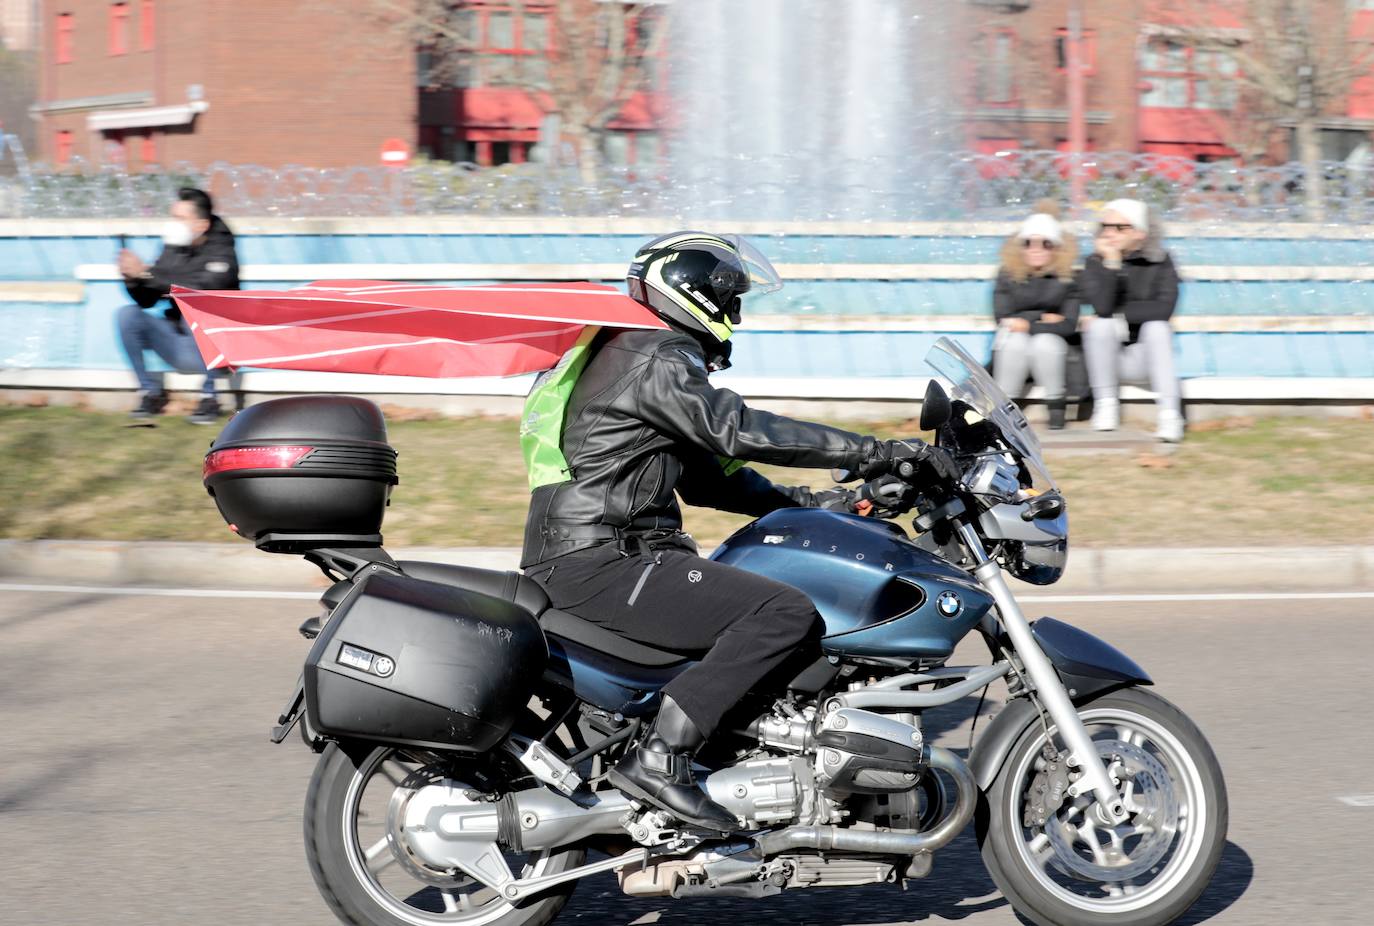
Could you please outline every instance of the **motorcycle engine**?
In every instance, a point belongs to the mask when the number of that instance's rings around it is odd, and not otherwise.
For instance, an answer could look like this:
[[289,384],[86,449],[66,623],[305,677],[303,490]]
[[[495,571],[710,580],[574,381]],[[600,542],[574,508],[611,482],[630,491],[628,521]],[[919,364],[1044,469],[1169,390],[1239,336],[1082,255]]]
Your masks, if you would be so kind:
[[712,773],[702,781],[710,797],[753,828],[793,822],[811,825],[835,822],[845,816],[840,804],[853,795],[881,795],[912,791],[918,784],[926,768],[924,740],[913,714],[888,715],[846,707],[832,712],[817,723],[813,707],[800,712],[778,713],[760,719],[754,727],[761,747],[793,754],[788,757],[755,757]]
[[923,736],[912,714],[888,715],[852,708],[841,708],[825,715],[815,733],[815,778],[823,790],[831,795],[876,794],[905,791],[915,787],[926,768],[926,751]]
[[704,779],[703,784],[712,799],[744,821],[747,828],[760,828],[779,823],[798,821],[808,823],[826,822],[830,814],[813,778],[810,763],[802,756],[786,758],[767,758],[748,760],[715,772]]

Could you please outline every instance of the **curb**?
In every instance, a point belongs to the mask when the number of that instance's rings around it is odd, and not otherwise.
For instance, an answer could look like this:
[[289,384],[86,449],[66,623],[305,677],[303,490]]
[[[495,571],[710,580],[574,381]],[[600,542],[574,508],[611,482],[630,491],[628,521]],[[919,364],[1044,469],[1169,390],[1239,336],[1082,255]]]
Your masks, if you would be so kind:
[[[1081,548],[1072,550],[1064,579],[1050,588],[1059,593],[1317,591],[1374,587],[1374,546],[1331,546],[1278,549],[1265,547],[1181,548]],[[98,585],[307,590],[327,585],[319,570],[298,556],[265,554],[246,544],[55,540],[26,541],[0,539],[0,578]],[[418,548],[391,549],[395,559],[415,559],[503,570],[517,569],[520,551],[514,547]],[[1016,587],[1028,593],[1037,587],[1016,583]]]
[[[0,540],[0,578],[50,581],[97,585],[309,590],[329,585],[320,570],[300,556],[262,553],[249,544],[57,540],[28,541]],[[396,559],[417,559],[494,569],[516,569],[520,555],[517,548],[471,548],[409,548],[388,550]]]

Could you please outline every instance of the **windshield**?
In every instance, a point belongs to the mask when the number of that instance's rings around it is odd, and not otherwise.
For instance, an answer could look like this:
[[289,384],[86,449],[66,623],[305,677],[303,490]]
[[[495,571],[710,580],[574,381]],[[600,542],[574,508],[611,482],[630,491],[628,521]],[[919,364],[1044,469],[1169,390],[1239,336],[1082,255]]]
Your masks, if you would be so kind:
[[926,357],[927,366],[945,388],[951,400],[964,402],[981,417],[993,423],[1000,431],[1007,444],[1022,457],[1032,476],[1036,488],[1045,490],[1057,488],[1044,462],[1041,445],[1021,410],[1009,399],[983,367],[955,342],[942,336],[932,347]]

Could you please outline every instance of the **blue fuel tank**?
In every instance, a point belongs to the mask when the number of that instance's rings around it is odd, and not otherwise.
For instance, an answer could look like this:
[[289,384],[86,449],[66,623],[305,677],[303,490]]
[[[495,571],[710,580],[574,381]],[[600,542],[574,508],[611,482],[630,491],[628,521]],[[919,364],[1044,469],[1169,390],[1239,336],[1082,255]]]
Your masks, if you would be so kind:
[[913,544],[899,526],[890,522],[813,508],[791,508],[775,511],[742,528],[717,549],[711,559],[783,582],[807,593],[825,620],[825,652],[851,656],[948,658],[958,641],[976,626],[994,602],[970,574]]

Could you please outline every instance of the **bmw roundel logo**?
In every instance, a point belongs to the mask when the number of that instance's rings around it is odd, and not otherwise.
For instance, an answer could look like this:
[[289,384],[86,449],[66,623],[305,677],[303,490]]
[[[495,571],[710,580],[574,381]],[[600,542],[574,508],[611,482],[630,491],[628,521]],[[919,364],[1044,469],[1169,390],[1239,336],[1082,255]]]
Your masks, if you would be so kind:
[[936,607],[941,616],[947,618],[952,618],[958,615],[962,609],[962,603],[958,595],[951,591],[945,591],[940,593],[936,600]]
[[387,677],[391,675],[395,667],[394,663],[389,657],[381,656],[374,663],[373,670],[378,676]]

